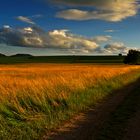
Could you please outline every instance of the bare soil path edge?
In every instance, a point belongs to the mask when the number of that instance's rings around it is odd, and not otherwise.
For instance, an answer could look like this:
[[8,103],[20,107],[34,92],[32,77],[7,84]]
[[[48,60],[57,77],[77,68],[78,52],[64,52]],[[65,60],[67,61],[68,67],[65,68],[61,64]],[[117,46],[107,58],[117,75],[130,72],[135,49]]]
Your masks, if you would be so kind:
[[68,122],[66,122],[59,128],[52,132],[48,134],[43,137],[43,140],[92,140],[96,140],[97,137],[105,121],[107,121],[112,112],[114,112],[116,108],[120,105],[128,94],[132,92],[135,87],[140,86],[140,79],[137,79],[139,80],[135,82],[127,85],[125,86],[121,89],[115,91],[109,96],[104,100],[98,104],[96,108],[95,107],[95,106],[90,108],[88,111],[79,114],[73,118]]

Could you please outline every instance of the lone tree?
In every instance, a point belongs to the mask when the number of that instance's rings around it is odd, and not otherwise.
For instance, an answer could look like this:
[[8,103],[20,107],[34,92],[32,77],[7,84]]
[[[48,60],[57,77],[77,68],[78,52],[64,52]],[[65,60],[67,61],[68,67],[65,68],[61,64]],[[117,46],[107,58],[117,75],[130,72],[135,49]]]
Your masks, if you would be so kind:
[[120,52],[119,55],[120,57],[123,56]]
[[129,50],[128,54],[127,55],[124,60],[124,63],[127,64],[140,64],[140,51],[134,50]]

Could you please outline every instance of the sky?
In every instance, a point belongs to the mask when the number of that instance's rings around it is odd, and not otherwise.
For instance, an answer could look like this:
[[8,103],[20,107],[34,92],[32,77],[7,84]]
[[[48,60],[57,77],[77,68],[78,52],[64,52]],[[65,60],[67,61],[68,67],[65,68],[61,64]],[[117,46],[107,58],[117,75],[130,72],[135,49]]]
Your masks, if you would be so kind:
[[74,55],[78,54],[87,55],[109,55],[121,53],[126,54],[129,49],[135,49],[140,50],[140,16],[139,12],[140,6],[140,0],[74,0],[10,0],[1,0],[0,7],[0,53],[5,53],[3,54],[10,55],[20,53],[27,53],[35,55]]

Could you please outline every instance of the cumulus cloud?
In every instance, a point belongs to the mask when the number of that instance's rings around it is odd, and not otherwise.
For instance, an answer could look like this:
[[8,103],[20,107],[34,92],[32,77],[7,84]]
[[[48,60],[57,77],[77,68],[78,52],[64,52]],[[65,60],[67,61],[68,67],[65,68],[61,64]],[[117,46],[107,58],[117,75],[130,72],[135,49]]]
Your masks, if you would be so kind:
[[17,29],[12,28],[9,26],[4,26],[4,27],[0,29],[0,43],[4,43],[12,46],[16,46],[31,47],[50,48],[60,49],[75,50],[89,52],[94,50],[100,46],[94,41],[89,38],[84,37],[72,34],[67,30],[57,30],[46,32],[41,29],[37,27],[15,28]]
[[98,47],[98,44],[95,42],[87,38],[76,35],[74,35],[70,33],[69,33],[65,30],[56,30],[52,31],[48,33],[48,37],[47,40],[49,45],[55,47],[65,48],[74,49],[80,49],[93,50]]
[[128,52],[129,48],[124,45],[124,44],[120,42],[116,42],[114,43],[113,43],[105,45],[103,51],[106,53],[116,54],[121,53],[126,54]]
[[14,46],[27,46],[31,47],[42,46],[43,44],[43,40],[42,42],[41,36],[43,33],[43,31],[39,28],[35,27],[31,28],[32,27],[22,28],[13,28],[9,26],[8,28],[4,26],[4,27],[0,29],[0,43],[3,43]]
[[[125,46],[122,42],[115,42],[113,43],[107,44],[103,47],[98,47],[95,49],[90,51],[88,50],[83,49],[79,51],[81,52],[79,53],[90,54],[108,54],[109,55],[122,53],[123,54],[127,54],[130,49],[133,49],[131,48],[129,48]],[[71,53],[75,54],[80,52],[78,51],[80,50],[71,50]],[[138,48],[132,48],[134,49],[138,50]]]
[[101,43],[106,42],[110,40],[111,40],[112,36],[106,35],[102,36],[97,36],[92,39],[94,41],[98,43]]
[[28,17],[22,16],[18,16],[16,19],[26,23],[33,24],[35,24],[35,22],[34,22]]
[[56,51],[58,50],[67,53],[69,53],[74,54],[72,53],[79,54],[116,54],[121,53],[126,54],[130,48],[126,47],[124,44],[119,42],[113,43],[108,44],[103,47],[99,46],[102,44],[100,43],[105,43],[111,40],[111,36],[98,36],[91,38],[85,37],[78,35],[73,34],[71,33],[67,30],[55,30],[47,32],[46,32],[40,28],[35,26],[31,27],[17,28],[13,28],[8,25],[4,25],[1,29],[0,27],[0,44],[5,44],[9,46],[16,46],[25,47],[30,48],[28,47],[37,48],[46,48],[53,49]]
[[62,3],[67,5],[78,6],[89,6],[94,8],[94,10],[88,11],[90,10],[86,10],[72,9],[65,10],[58,12],[56,16],[60,18],[63,18],[69,20],[87,20],[98,19],[113,22],[123,21],[122,20],[136,15],[138,11],[139,7],[139,5],[138,0],[101,0],[88,0],[84,1],[80,0],[72,0],[74,1],[68,0],[54,0],[54,2],[58,3]]
[[89,6],[89,7],[93,6],[104,9],[119,9],[123,6],[124,7],[128,7],[126,6],[132,3],[137,3],[138,0],[122,0],[124,1],[120,0],[85,0],[87,1],[79,0],[52,0],[50,1],[58,4],[62,4],[74,6]]

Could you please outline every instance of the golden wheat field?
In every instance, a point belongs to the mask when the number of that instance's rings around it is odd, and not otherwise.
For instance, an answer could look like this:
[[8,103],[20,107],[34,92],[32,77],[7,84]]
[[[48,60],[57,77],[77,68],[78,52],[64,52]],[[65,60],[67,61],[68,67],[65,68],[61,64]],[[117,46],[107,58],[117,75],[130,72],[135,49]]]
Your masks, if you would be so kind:
[[110,65],[102,65],[80,64],[18,64],[13,65],[0,65],[0,139],[9,139],[13,140],[18,139],[39,139],[46,129],[49,130],[56,127],[60,125],[60,122],[68,119],[78,112],[83,110],[88,107],[88,106],[97,102],[105,97],[114,90],[131,82],[135,80],[140,76],[138,71],[140,71],[138,66]]
[[17,96],[33,96],[41,99],[45,93],[50,98],[56,97],[57,95],[57,98],[67,98],[71,92],[80,89],[84,89],[97,84],[98,81],[102,81],[102,79],[108,79],[127,72],[131,71],[131,70],[139,68],[138,66],[133,66],[109,65],[105,66],[99,65],[84,65],[78,64],[80,65],[68,64],[64,65],[58,64],[24,64],[20,65],[1,65],[0,68],[0,95],[1,93],[0,99],[1,101],[6,99],[15,100]]

